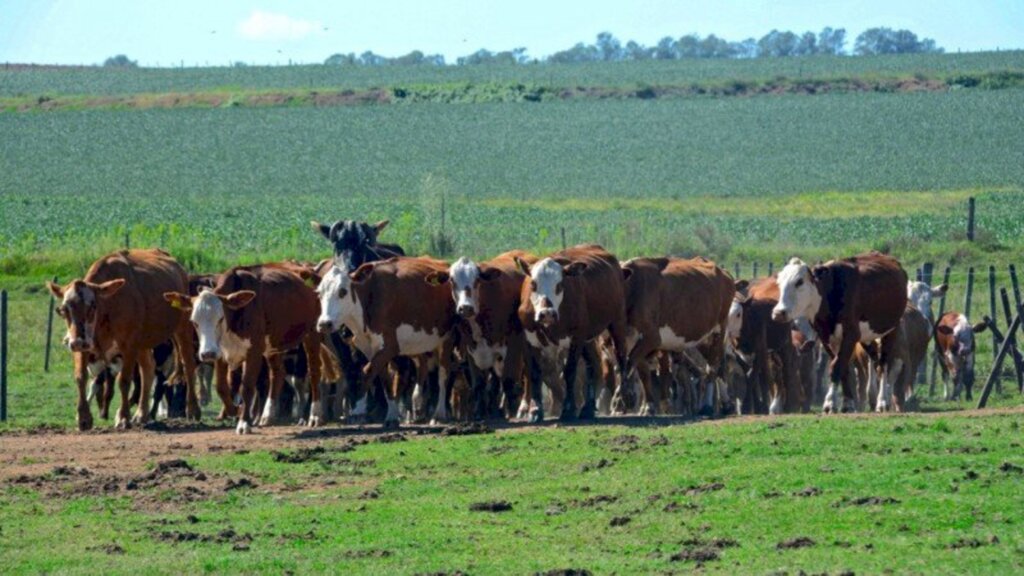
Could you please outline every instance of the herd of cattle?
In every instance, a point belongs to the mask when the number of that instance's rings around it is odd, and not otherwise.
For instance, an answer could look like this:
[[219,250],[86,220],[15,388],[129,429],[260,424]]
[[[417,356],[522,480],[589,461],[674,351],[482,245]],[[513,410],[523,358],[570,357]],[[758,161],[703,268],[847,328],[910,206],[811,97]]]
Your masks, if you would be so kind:
[[377,241],[385,225],[343,220],[330,225],[311,223],[333,246],[333,257],[316,264],[289,261],[234,267],[218,275],[191,276],[168,254],[160,250],[123,250],[101,258],[80,278],[64,286],[47,284],[68,327],[65,342],[73,354],[80,430],[92,428],[91,397],[107,419],[116,381],[122,395],[115,426],[146,423],[166,404],[195,420],[214,389],[222,402],[221,419],[235,417],[240,435],[295,414],[301,423],[316,427],[331,418],[349,421],[382,420],[387,427],[415,421],[502,417],[537,422],[554,412],[563,420],[633,412],[694,414],[807,412],[819,400],[825,412],[853,411],[873,404],[878,411],[905,409],[930,340],[954,384],[946,397],[972,393],[974,334],[986,328],[953,311],[933,320],[930,299],[946,290],[911,281],[895,258],[874,252],[811,266],[795,257],[774,276],[739,282],[705,258],[636,258],[622,262],[598,245],[578,245],[541,258],[522,251],[510,251],[483,263],[460,257],[454,264],[427,257],[406,257],[402,248]]

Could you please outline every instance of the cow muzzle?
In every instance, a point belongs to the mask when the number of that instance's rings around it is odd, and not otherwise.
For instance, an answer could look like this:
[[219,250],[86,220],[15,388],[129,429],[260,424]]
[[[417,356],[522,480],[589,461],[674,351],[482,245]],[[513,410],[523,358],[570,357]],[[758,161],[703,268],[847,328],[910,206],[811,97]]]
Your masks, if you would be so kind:
[[334,323],[329,320],[319,320],[317,324],[317,331],[322,334],[328,334],[334,332],[335,328]]
[[465,319],[470,319],[474,317],[476,313],[475,307],[468,305],[461,305],[457,307],[457,312],[459,316]]
[[80,352],[86,352],[91,351],[92,347],[90,342],[88,340],[81,338],[75,338],[69,340],[68,345],[69,349],[73,352],[79,353]]
[[218,351],[204,350],[199,353],[199,357],[200,361],[205,363],[212,362],[217,359],[218,355]]
[[790,320],[789,314],[788,310],[777,308],[772,309],[772,320],[776,322],[782,323],[789,322]]
[[546,327],[550,327],[556,323],[558,318],[557,310],[546,308],[537,311],[535,320],[542,326]]

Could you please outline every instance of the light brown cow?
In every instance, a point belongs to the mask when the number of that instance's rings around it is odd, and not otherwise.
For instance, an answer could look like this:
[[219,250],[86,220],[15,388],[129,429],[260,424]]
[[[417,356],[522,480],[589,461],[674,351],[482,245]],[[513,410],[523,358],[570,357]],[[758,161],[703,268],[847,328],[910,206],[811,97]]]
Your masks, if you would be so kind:
[[[467,258],[461,258],[450,266],[448,271],[430,275],[428,281],[449,286],[460,323],[464,328],[464,342],[468,358],[484,378],[491,371],[500,378],[506,417],[510,419],[516,416],[523,418],[531,416],[528,404],[531,396],[530,387],[540,385],[539,381],[528,383],[517,414],[515,399],[519,398],[518,388],[523,375],[529,351],[518,315],[522,286],[526,276],[516,265],[517,258],[531,267],[539,258],[523,251],[515,250],[501,254],[490,260],[478,264]],[[472,385],[477,418],[482,416],[483,397],[481,381]]]
[[[455,309],[448,287],[437,282],[435,273],[447,272],[448,263],[430,258],[399,257],[362,265],[350,274],[332,266],[317,287],[323,311],[316,326],[321,333],[330,333],[345,325],[353,333],[353,345],[367,357],[368,362],[363,371],[364,382],[369,384],[385,376],[389,363],[398,356],[414,357],[432,353],[436,354],[439,370],[440,393],[434,416],[436,422],[448,420],[447,389],[452,347],[452,331],[455,321]],[[399,420],[397,380],[392,379],[392,385],[387,387],[388,411],[384,426],[398,426]],[[417,387],[426,387],[427,361],[420,359]]]
[[[559,351],[566,351],[563,371],[566,393],[560,417],[563,421],[578,418],[593,418],[595,413],[594,384],[600,371],[599,357],[586,358],[589,385],[584,406],[578,415],[574,388],[578,361],[588,347],[586,345],[608,330],[615,348],[618,373],[622,374],[627,362],[625,340],[627,329],[623,272],[616,257],[597,245],[581,245],[554,253],[530,266],[525,260],[515,259],[519,268],[527,276],[522,287],[521,303],[518,313],[529,344],[536,351],[550,358],[559,358]],[[539,387],[533,387],[533,400],[539,408],[542,404]],[[620,377],[615,395],[620,396],[623,383]],[[538,414],[536,419],[542,419],[544,414]]]
[[83,279],[74,281],[63,287],[48,282],[49,291],[62,302],[58,310],[67,323],[68,331],[66,339],[69,349],[74,353],[75,377],[79,392],[78,411],[78,424],[80,431],[92,428],[92,417],[87,398],[86,381],[90,356],[108,365],[119,354],[122,362],[117,381],[121,392],[121,404],[116,420],[117,428],[126,428],[129,424],[129,390],[136,366],[140,368],[142,383],[139,405],[132,420],[135,425],[147,422],[151,386],[155,377],[155,363],[151,349],[169,339],[173,339],[179,360],[185,366],[187,389],[186,417],[198,421],[200,414],[194,383],[195,363],[190,353],[193,342],[187,316],[180,311],[168,308],[162,301],[163,292],[187,290],[187,273],[169,254],[160,250],[122,250],[100,258],[89,269]]
[[251,431],[256,387],[263,360],[267,362],[271,388],[260,421],[260,425],[269,425],[279,418],[277,403],[285,378],[284,355],[301,344],[306,354],[312,401],[308,426],[318,426],[324,417],[319,395],[321,339],[315,328],[319,312],[319,304],[314,292],[299,275],[292,271],[293,265],[266,264],[234,267],[220,275],[214,288],[202,291],[194,298],[182,292],[168,291],[163,296],[173,307],[190,311],[192,321],[199,335],[199,358],[203,361],[215,361],[216,387],[224,405],[221,417],[227,417],[233,404],[228,379],[229,371],[242,367],[242,405],[238,408],[236,433],[245,434]]
[[[629,365],[637,368],[643,387],[645,397],[640,410],[641,416],[654,414],[657,400],[663,402],[662,411],[668,411],[668,397],[656,398],[651,382],[651,367],[648,362],[658,351],[681,352],[705,345],[705,359],[712,368],[713,375],[724,379],[723,367],[724,343],[728,315],[735,291],[734,282],[730,275],[710,261],[700,257],[691,259],[671,258],[636,258],[628,261],[622,266],[625,274],[627,321],[630,328],[629,341],[634,341],[629,354]],[[714,384],[708,384],[702,411],[712,411]]]
[[[780,302],[773,310],[773,320],[787,323],[797,318],[808,318],[819,337],[833,357],[830,373],[830,386],[823,405],[823,412],[828,413],[841,410],[845,399],[850,408],[855,409],[856,394],[849,373],[850,358],[856,343],[870,345],[880,339],[880,346],[870,346],[881,370],[881,389],[876,407],[876,411],[886,411],[893,400],[896,410],[902,410],[903,393],[900,375],[904,361],[894,357],[894,349],[907,300],[907,275],[897,260],[887,255],[872,252],[811,267],[794,257],[778,275]],[[844,396],[837,398],[837,388],[841,385]]]
[[955,311],[943,313],[936,324],[934,335],[937,355],[943,368],[944,378],[951,375],[954,387],[945,394],[946,400],[957,400],[962,391],[966,390],[966,399],[971,400],[974,381],[975,334],[982,332],[988,327],[987,322],[981,322],[971,325],[965,315]]

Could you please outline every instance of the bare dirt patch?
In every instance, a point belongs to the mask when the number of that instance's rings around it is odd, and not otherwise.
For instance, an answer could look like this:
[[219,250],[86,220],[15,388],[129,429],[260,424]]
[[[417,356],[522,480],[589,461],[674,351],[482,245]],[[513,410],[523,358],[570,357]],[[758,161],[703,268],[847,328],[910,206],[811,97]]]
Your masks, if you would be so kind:
[[511,503],[507,501],[500,500],[496,501],[479,502],[470,504],[469,509],[470,511],[493,512],[493,513],[510,511],[514,508]]
[[816,545],[816,542],[812,539],[808,537],[798,537],[776,543],[776,549],[781,550],[797,549],[801,548],[812,547]]

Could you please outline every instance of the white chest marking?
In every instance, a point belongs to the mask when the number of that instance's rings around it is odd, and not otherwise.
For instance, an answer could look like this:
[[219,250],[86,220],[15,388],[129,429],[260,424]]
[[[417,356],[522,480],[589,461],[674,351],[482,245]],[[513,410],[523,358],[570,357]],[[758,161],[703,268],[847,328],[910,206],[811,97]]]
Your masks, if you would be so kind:
[[436,350],[443,340],[443,336],[439,330],[423,331],[417,330],[408,324],[401,324],[396,329],[396,336],[398,343],[399,353],[403,355],[417,355],[422,354]]
[[708,332],[703,335],[697,340],[688,340],[681,336],[676,334],[672,328],[668,326],[663,326],[659,328],[659,334],[662,344],[662,349],[676,352],[680,352],[697,347],[719,332],[721,328],[717,325]]

